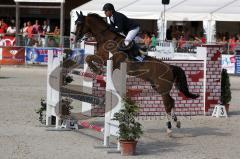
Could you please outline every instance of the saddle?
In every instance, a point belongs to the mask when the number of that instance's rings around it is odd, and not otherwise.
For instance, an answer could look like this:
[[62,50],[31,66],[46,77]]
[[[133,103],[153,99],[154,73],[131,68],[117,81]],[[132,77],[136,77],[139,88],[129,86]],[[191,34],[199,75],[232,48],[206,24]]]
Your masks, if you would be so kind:
[[118,45],[118,50],[123,52],[127,54],[129,59],[129,60],[134,61],[140,61],[140,62],[144,61],[145,56],[147,53],[147,48],[142,48],[137,44],[133,41],[129,43],[130,44],[126,46],[124,43],[125,42],[121,42],[119,46]]

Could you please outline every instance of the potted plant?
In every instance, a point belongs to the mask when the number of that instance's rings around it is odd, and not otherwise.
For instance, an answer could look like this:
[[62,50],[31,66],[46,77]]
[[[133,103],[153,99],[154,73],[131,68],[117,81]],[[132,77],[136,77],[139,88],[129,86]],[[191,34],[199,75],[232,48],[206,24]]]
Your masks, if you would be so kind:
[[135,118],[137,117],[139,108],[138,107],[135,103],[134,101],[133,101],[129,98],[124,98],[123,101],[123,108],[118,112],[114,114],[114,116],[113,120],[115,120],[119,122],[119,140],[121,148],[121,155],[127,156],[128,155],[135,155],[136,149],[137,139],[141,138],[140,137],[143,133],[142,129],[142,125],[138,122],[137,122]]
[[221,104],[225,106],[227,112],[228,114],[229,108],[229,101],[230,103],[232,96],[231,98],[231,93],[229,76],[226,69],[222,69],[221,76],[221,96],[220,101],[221,99]]

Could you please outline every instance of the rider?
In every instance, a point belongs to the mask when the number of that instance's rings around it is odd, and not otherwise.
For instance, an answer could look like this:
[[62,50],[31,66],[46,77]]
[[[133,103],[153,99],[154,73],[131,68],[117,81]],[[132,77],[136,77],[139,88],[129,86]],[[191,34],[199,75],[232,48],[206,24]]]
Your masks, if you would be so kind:
[[[120,46],[120,48],[117,48],[121,51],[126,50],[126,48],[129,48],[129,46],[135,37],[138,33],[140,29],[139,24],[137,24],[134,20],[130,19],[123,14],[116,11],[115,10],[113,4],[109,3],[106,3],[103,7],[103,12],[104,10],[106,17],[107,15],[107,20],[110,25],[110,29],[115,32],[117,32],[125,35],[125,39],[124,42],[125,46]],[[143,61],[143,57],[141,56],[136,56],[135,58],[140,61]]]

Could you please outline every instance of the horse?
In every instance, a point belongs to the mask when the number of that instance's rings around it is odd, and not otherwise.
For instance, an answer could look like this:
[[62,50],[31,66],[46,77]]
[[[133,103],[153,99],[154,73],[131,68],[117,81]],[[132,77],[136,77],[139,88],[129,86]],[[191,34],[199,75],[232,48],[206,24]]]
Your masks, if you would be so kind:
[[[174,83],[177,88],[188,98],[195,99],[199,97],[199,94],[194,94],[189,92],[186,76],[184,70],[180,67],[168,64],[158,59],[146,55],[143,62],[133,61],[126,53],[122,51],[118,51],[118,47],[122,42],[124,40],[124,36],[118,33],[114,32],[109,29],[109,25],[105,22],[103,18],[97,14],[91,13],[85,16],[81,13],[76,12],[77,16],[77,20],[75,22],[76,29],[74,33],[76,37],[76,41],[83,40],[90,35],[96,38],[97,44],[97,52],[93,55],[88,55],[85,60],[89,67],[94,73],[101,74],[102,72],[101,68],[98,66],[105,65],[109,57],[109,51],[112,55],[111,60],[112,58],[113,63],[113,69],[119,68],[121,62],[127,62],[127,75],[135,76],[145,81],[149,82],[154,90],[162,96],[163,103],[165,108],[167,119],[167,133],[171,135],[171,127],[172,129],[171,119],[173,119],[176,124],[176,128],[180,128],[181,124],[174,112],[175,110],[175,102],[170,93]],[[139,53],[138,48],[134,46],[135,50],[131,50]]]

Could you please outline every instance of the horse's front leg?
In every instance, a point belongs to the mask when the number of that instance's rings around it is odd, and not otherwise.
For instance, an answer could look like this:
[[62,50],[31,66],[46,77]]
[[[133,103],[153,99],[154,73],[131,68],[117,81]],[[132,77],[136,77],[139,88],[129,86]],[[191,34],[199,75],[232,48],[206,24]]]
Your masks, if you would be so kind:
[[104,62],[102,58],[98,56],[94,55],[88,55],[85,60],[92,72],[94,72],[94,73],[99,75],[103,73],[103,69],[102,67],[104,64]]
[[120,66],[122,62],[126,61],[127,57],[128,56],[124,53],[119,52],[119,53],[112,54],[114,55],[110,58],[113,62],[113,70],[118,69],[120,69]]

